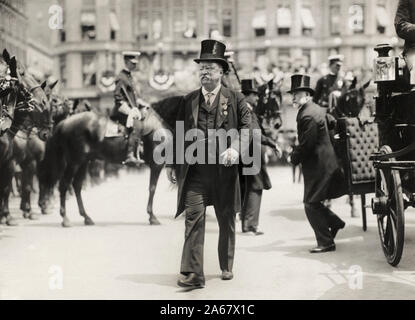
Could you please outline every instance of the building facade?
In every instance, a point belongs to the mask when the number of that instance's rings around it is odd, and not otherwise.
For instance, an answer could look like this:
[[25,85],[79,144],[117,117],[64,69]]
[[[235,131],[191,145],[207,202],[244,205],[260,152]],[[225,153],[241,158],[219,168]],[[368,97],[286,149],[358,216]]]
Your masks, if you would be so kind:
[[195,71],[193,60],[197,55],[200,48],[200,41],[209,37],[223,40],[231,51],[235,51],[234,59],[242,71],[248,73],[256,66],[263,68],[270,64],[281,65],[287,64],[302,67],[314,67],[326,62],[330,54],[339,53],[344,55],[348,67],[371,67],[375,44],[389,42],[398,48],[403,43],[396,37],[393,22],[398,0],[189,0],[57,0],[63,9],[63,28],[55,33],[54,41],[55,73],[61,80],[66,95],[73,98],[89,98],[97,104],[112,104],[111,93],[114,76],[123,66],[121,52],[125,50],[138,50],[142,52],[140,59],[140,73],[137,77],[145,77],[161,69],[174,74],[177,86],[185,92],[188,88],[184,83],[195,80],[188,76]]
[[0,49],[7,48],[7,49],[11,55],[15,55],[19,61],[26,63],[26,36],[28,20],[26,13],[26,4],[25,0],[0,0]]

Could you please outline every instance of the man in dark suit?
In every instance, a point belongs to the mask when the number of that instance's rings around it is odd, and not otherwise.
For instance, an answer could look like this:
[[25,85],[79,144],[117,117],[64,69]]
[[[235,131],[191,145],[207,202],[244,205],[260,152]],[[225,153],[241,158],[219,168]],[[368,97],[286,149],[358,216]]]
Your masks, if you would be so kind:
[[144,162],[139,157],[139,153],[137,151],[140,139],[139,130],[134,122],[141,119],[142,115],[140,109],[147,104],[140,99],[139,98],[136,89],[136,85],[131,74],[132,71],[136,70],[138,61],[137,57],[141,54],[138,52],[123,52],[125,67],[119,74],[116,79],[116,86],[114,94],[114,99],[115,105],[111,115],[111,119],[118,122],[123,125],[126,126],[129,133],[127,151],[127,157],[123,164],[130,165],[138,165]]
[[[270,137],[266,136],[265,132],[254,111],[257,106],[259,96],[253,79],[245,79],[241,81],[241,91],[245,96],[248,107],[251,113],[252,120],[251,125],[251,130],[258,130],[261,135],[261,140],[255,140],[251,143],[260,143],[261,145],[256,147],[261,150],[261,157],[260,166],[258,174],[242,176],[243,182],[243,190],[241,218],[243,233],[249,233],[255,235],[261,235],[264,233],[258,229],[260,208],[261,204],[263,190],[269,190],[272,186],[266,167],[265,157],[266,147],[267,145],[277,152],[277,155],[281,156],[281,151],[274,141]],[[250,151],[255,150],[252,147]]]
[[[196,143],[205,151],[199,154],[199,148],[195,151],[202,160],[192,164],[187,153],[185,161],[174,160],[176,166],[167,166],[167,174],[170,181],[178,184],[178,206],[176,217],[185,211],[185,241],[182,254],[181,273],[184,277],[177,282],[180,287],[193,288],[203,287],[205,283],[203,268],[203,252],[205,228],[205,215],[206,207],[210,205],[214,206],[219,226],[219,242],[218,247],[219,261],[223,280],[230,280],[234,277],[232,272],[235,247],[235,218],[236,212],[240,212],[241,202],[238,166],[239,155],[244,153],[249,146],[250,136],[240,135],[240,139],[225,142],[227,150],[218,152],[209,145],[217,140],[208,133],[214,130],[224,129],[226,133],[236,129],[239,133],[243,129],[249,132],[251,117],[244,98],[242,94],[227,88],[221,85],[221,79],[229,67],[224,57],[225,47],[223,43],[213,40],[203,40],[200,58],[194,61],[199,64],[200,79],[202,87],[184,97],[176,119],[183,125],[186,134],[197,129],[202,138],[194,137],[194,141],[184,141],[183,136],[178,136],[178,130],[176,126],[176,138],[183,142],[183,150],[187,150]],[[175,155],[180,154],[181,142],[175,145]]]
[[415,1],[411,0],[400,0],[398,6],[396,14],[394,23],[397,35],[401,38],[405,40],[404,49],[403,53],[408,67],[410,71],[410,81],[411,85],[415,85],[415,67],[414,69],[415,61]]
[[315,103],[322,107],[327,108],[329,107],[329,97],[330,93],[336,90],[341,90],[343,85],[343,81],[340,75],[340,71],[343,63],[343,55],[333,55],[328,58],[330,71],[328,74],[320,78],[317,82],[313,99],[314,103]]
[[311,96],[314,94],[314,90],[310,88],[310,77],[305,75],[297,74],[292,76],[291,81],[291,89],[289,93],[293,94],[293,105],[298,108],[297,125],[299,144],[294,150],[291,156],[291,162],[295,165],[302,164],[304,179],[304,202],[306,215],[315,233],[317,243],[317,247],[310,250],[311,253],[318,253],[330,251],[335,251],[335,246],[334,239],[339,229],[344,228],[345,223],[327,207],[323,205],[322,201],[332,198],[332,191],[337,187],[332,185],[335,182],[340,170],[334,150],[330,140],[327,124],[326,115],[326,109],[322,108],[314,103]]

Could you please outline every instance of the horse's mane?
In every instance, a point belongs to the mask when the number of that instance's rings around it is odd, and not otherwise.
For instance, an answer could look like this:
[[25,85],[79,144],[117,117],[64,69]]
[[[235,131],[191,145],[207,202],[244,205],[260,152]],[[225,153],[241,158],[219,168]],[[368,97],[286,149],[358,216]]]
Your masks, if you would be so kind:
[[176,117],[180,107],[183,96],[172,96],[174,97],[169,97],[157,102],[152,104],[152,107],[157,114],[165,121],[170,128],[175,128]]

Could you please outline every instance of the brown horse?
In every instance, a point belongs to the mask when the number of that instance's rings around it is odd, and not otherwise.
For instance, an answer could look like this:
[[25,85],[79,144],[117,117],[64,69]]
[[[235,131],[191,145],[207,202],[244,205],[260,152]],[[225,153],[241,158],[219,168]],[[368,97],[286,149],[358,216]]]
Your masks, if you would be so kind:
[[[45,94],[42,88],[30,75],[26,74],[23,66],[17,63],[15,57],[11,57],[5,49],[3,52],[3,66],[7,65],[10,75],[5,74],[1,75],[6,88],[2,91],[1,112],[1,118],[10,120],[10,124],[0,137],[0,218],[1,222],[11,226],[16,224],[12,218],[9,211],[8,203],[14,169],[13,158],[13,140],[16,134],[20,129],[36,125],[39,127],[39,136],[45,140],[48,136],[51,127],[50,108]],[[1,69],[6,70],[6,68]]]
[[[20,208],[23,212],[23,218],[36,219],[31,210],[31,194],[33,190],[33,181],[38,172],[38,165],[44,157],[46,142],[40,139],[38,135],[38,128],[34,127],[24,128],[18,131],[14,139],[14,156],[15,163],[19,165],[21,169],[20,178],[20,185],[21,201]],[[53,89],[58,81],[48,85],[44,82],[41,86],[44,90],[47,97],[50,103],[52,118],[55,125],[61,121],[69,115],[70,110],[67,104],[67,100],[60,96],[52,93]],[[47,214],[47,194],[45,194],[43,186],[39,183],[39,193],[38,204],[41,209],[41,214]]]
[[[99,115],[93,112],[84,112],[72,116],[57,125],[51,138],[47,143],[45,157],[40,166],[39,178],[41,183],[51,190],[59,181],[60,203],[60,213],[63,219],[62,226],[67,227],[71,226],[70,222],[66,215],[66,193],[71,183],[76,196],[80,215],[84,218],[85,225],[94,225],[93,221],[87,214],[83,204],[81,193],[86,174],[89,161],[93,159],[102,159],[114,163],[122,163],[125,158],[127,143],[126,136],[105,137],[107,125],[110,123],[108,117]],[[151,169],[150,177],[149,198],[147,208],[150,225],[156,225],[160,224],[153,212],[153,199],[159,175],[164,165],[155,163],[153,159],[153,149],[162,142],[154,141],[153,137],[157,130],[173,128],[175,124],[176,115],[181,97],[172,97],[155,104],[146,110],[145,118],[139,122],[144,148],[144,159]]]

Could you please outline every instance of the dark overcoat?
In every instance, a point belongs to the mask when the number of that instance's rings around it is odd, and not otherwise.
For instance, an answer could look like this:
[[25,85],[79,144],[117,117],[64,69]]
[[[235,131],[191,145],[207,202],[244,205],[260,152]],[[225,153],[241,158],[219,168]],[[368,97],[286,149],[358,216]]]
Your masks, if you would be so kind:
[[401,38],[405,40],[405,44],[404,46],[405,50],[415,48],[415,1],[411,0],[400,0],[398,6],[396,14],[394,23],[397,35]]
[[[334,183],[341,170],[331,142],[328,130],[326,116],[326,109],[319,106],[313,102],[311,100],[300,108],[297,117],[297,127],[299,144],[292,153],[291,160],[294,165],[302,164],[304,179],[304,203],[310,203],[323,201],[344,194],[346,186],[345,181],[338,181],[343,184],[336,186]],[[330,190],[334,188],[339,190]]]
[[[241,129],[250,130],[251,114],[246,104],[245,97],[240,93],[222,86],[219,93],[219,100],[218,109],[216,114],[215,129],[223,129],[227,130],[234,129],[240,131]],[[218,210],[229,212],[240,212],[241,208],[241,199],[239,178],[238,165],[237,164],[227,167],[221,164],[215,165],[216,175],[214,178],[216,182],[215,195],[213,201]],[[177,121],[183,121],[185,134],[188,130],[197,128],[200,99],[202,95],[200,89],[192,92],[183,98],[177,117]],[[184,188],[185,188],[189,165],[185,160],[183,164],[178,163],[176,153],[178,152],[183,154],[187,147],[193,143],[193,141],[184,141],[184,150],[181,150],[180,143],[177,143],[177,127],[174,151],[174,159],[178,190],[177,208],[176,217],[180,215],[184,210]],[[231,146],[239,152],[247,152],[249,147],[249,137],[240,134],[242,142],[235,143]],[[246,150],[240,149],[240,146],[247,146]],[[179,137],[179,140],[183,141],[185,137]]]
[[[266,136],[264,131],[260,123],[258,118],[254,112],[251,113],[252,118],[251,127],[252,130],[261,130],[261,142],[260,140],[261,160],[260,165],[261,165],[259,173],[255,175],[249,175],[245,176],[246,178],[246,187],[251,190],[257,190],[255,191],[263,190],[267,190],[271,189],[272,185],[267,171],[265,160],[266,146],[273,147],[272,139]],[[255,143],[254,139],[251,143]],[[252,147],[250,151],[252,152]]]
[[118,111],[123,101],[127,102],[127,104],[131,107],[129,108],[138,107],[136,101],[138,97],[133,79],[131,73],[126,70],[122,70],[117,77],[115,82],[116,86],[114,93],[114,107],[111,114],[111,119],[115,121],[119,121],[121,123],[125,124],[127,119],[127,115],[123,114]]

